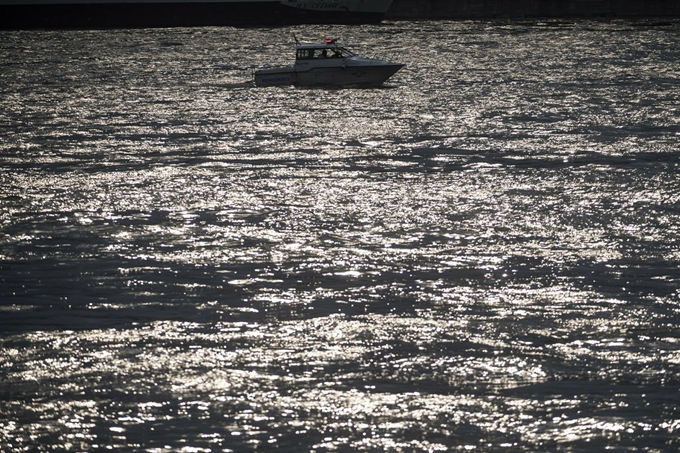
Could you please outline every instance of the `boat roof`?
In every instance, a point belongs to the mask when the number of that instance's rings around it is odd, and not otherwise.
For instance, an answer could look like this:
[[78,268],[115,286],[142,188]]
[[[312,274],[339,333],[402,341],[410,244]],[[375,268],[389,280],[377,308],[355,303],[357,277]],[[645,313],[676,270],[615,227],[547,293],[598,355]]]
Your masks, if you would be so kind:
[[344,46],[338,44],[335,39],[327,39],[322,43],[298,43],[297,46],[298,49],[332,49],[339,48],[344,49]]

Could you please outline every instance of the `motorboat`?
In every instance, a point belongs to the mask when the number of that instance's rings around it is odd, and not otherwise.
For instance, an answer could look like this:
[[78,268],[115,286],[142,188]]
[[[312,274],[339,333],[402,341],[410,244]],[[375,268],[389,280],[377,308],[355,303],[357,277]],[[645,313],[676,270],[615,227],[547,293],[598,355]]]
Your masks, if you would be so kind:
[[282,86],[310,87],[317,86],[350,87],[376,87],[381,85],[405,65],[379,59],[359,57],[333,39],[327,39],[322,43],[311,44],[301,43],[296,40],[295,64],[291,67],[280,67],[257,70],[254,74],[255,85],[259,87]]

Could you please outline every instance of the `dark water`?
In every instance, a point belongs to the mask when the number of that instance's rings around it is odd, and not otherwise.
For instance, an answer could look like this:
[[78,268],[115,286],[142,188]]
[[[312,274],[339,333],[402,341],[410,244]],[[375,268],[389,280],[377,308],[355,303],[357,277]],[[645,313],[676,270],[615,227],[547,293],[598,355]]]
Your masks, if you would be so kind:
[[[118,31],[2,32],[0,41],[0,451],[342,451],[626,451],[671,452],[680,449],[680,183],[677,177],[680,163],[680,23],[584,22],[571,23],[399,22],[379,26],[242,30],[223,28]],[[308,41],[337,36],[359,54],[378,54],[408,64],[383,90],[253,89],[247,82],[253,69],[290,62],[293,33]]]

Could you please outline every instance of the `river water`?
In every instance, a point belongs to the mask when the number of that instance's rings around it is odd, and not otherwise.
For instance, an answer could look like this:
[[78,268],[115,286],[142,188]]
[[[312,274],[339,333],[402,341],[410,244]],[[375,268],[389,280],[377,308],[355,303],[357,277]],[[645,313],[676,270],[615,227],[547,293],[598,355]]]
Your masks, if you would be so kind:
[[[680,449],[680,132],[680,23],[572,21],[568,22],[396,22],[379,25],[236,30],[230,28],[1,32],[0,46],[0,451],[296,452],[415,451],[546,452],[626,451],[671,452]],[[304,42],[336,36],[357,53],[385,57],[407,64],[382,90],[255,88],[249,84],[252,69],[291,62],[294,34]]]

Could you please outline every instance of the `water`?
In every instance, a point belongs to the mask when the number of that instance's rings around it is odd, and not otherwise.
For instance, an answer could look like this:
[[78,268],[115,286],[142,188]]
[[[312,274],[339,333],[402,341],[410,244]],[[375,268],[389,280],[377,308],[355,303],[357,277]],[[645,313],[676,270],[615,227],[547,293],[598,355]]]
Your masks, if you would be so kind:
[[[406,451],[676,451],[680,446],[680,259],[679,104],[680,23],[578,22],[394,22],[378,26],[241,30],[225,28],[146,30],[3,32],[0,36],[0,229],[0,451]],[[359,54],[375,54],[408,64],[382,90],[255,89],[247,83],[254,68],[289,63],[293,33],[307,42],[336,36]]]

